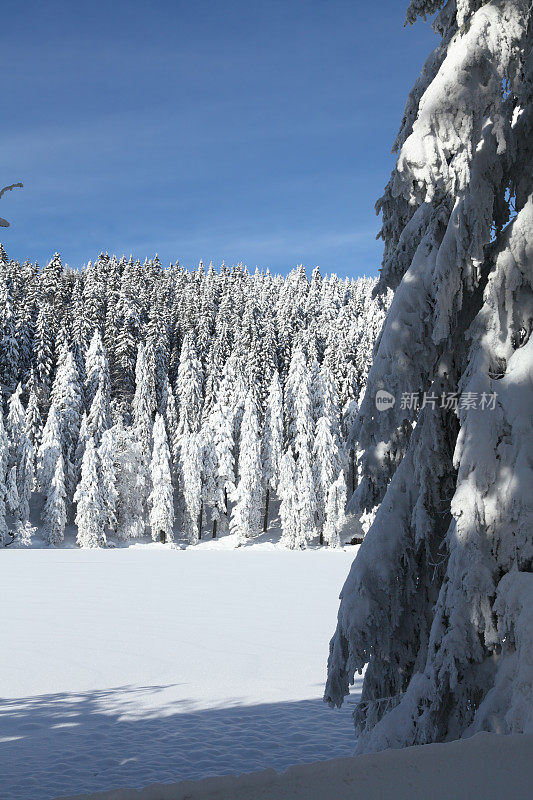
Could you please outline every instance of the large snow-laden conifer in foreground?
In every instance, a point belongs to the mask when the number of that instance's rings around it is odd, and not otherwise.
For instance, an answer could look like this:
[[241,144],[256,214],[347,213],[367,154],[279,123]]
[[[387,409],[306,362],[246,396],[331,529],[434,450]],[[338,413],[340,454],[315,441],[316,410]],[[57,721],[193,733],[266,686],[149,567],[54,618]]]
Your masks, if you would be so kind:
[[[393,302],[376,348],[365,396],[351,438],[363,451],[362,479],[349,507],[354,516],[380,505],[342,591],[337,630],[331,643],[325,699],[340,706],[356,671],[367,665],[361,702],[355,712],[358,751],[370,751],[468,736],[480,730],[517,731],[533,730],[533,632],[531,625],[533,530],[531,503],[533,435],[533,341],[530,337],[533,315],[533,59],[530,3],[523,0],[436,2],[412,0],[408,20],[441,8],[434,26],[443,40],[428,60],[408,100],[396,146],[398,161],[381,202],[385,251],[380,288],[395,288]],[[395,395],[394,407],[378,411],[374,401],[378,389]],[[426,393],[425,402],[401,402],[401,394]],[[461,394],[457,415],[446,399],[456,390]]]

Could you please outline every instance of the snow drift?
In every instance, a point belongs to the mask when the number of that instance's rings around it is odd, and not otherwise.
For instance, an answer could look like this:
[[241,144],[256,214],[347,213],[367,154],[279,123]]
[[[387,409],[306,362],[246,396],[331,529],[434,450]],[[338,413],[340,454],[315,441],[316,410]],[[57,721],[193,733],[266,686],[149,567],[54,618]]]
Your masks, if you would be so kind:
[[515,800],[529,800],[533,781],[533,736],[517,735],[506,737],[489,734],[480,734],[469,740],[408,748],[404,750],[327,761],[292,767],[280,776],[272,770],[234,777],[209,778],[195,782],[187,781],[172,785],[155,785],[142,790],[120,789],[108,792],[57,799],[62,800],[230,800],[327,800],[354,800],[390,798],[405,800],[430,797],[434,800],[469,800],[476,798],[496,800],[511,796]]

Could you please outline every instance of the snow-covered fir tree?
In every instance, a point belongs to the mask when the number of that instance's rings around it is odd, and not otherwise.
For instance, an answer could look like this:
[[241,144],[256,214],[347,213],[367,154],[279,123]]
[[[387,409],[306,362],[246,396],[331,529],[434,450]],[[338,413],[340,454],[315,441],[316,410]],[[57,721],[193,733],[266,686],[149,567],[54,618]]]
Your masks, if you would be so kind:
[[34,486],[34,449],[27,431],[26,414],[21,401],[22,387],[19,383],[16,389],[8,400],[7,433],[10,444],[8,460],[8,467],[11,471],[15,467],[17,506],[13,511],[21,522],[27,522],[29,518],[29,503]]
[[85,357],[85,398],[86,406],[90,408],[99,387],[101,387],[105,395],[110,391],[110,385],[109,366],[105,349],[103,345],[99,329],[95,329],[90,345]]
[[312,397],[311,388],[311,375],[303,348],[299,345],[292,354],[285,390],[285,401],[286,435],[288,444],[293,447],[296,456],[302,448],[308,450],[312,446],[313,430]]
[[93,398],[86,421],[87,430],[87,434],[93,437],[97,446],[102,440],[104,433],[108,430],[111,425],[111,418],[108,385],[103,382],[99,383]]
[[99,472],[101,491],[104,509],[103,523],[109,533],[114,534],[117,528],[117,520],[116,511],[118,498],[116,468],[115,463],[116,449],[116,428],[109,428],[103,432],[98,450]]
[[76,485],[81,477],[81,468],[87,440],[89,436],[87,415],[86,411],[84,411],[81,418],[78,440],[75,453],[75,467]]
[[67,518],[66,509],[66,501],[65,478],[64,462],[62,453],[59,451],[55,466],[54,472],[47,492],[46,499],[42,514],[46,536],[49,544],[54,545],[60,544],[64,538],[64,532]]
[[286,388],[286,431],[289,448],[293,451],[295,463],[294,477],[296,500],[293,504],[294,522],[294,535],[291,540],[291,547],[302,548],[317,535],[317,497],[314,483],[312,461],[313,439],[313,394],[311,382],[311,371],[308,366],[303,348],[300,346],[295,349],[290,363]]
[[53,403],[49,411],[44,429],[42,438],[37,457],[37,480],[40,491],[47,496],[55,470],[57,461],[62,450],[62,441],[60,421],[56,406]]
[[17,490],[19,503],[17,511],[17,515],[20,521],[24,523],[29,520],[30,512],[30,501],[35,482],[35,456],[34,449],[24,426],[17,450]]
[[266,531],[268,526],[270,499],[271,492],[276,492],[278,488],[280,465],[283,449],[283,401],[281,385],[278,371],[274,370],[270,385],[266,406],[265,418],[261,440],[262,444],[262,473],[265,495],[265,507],[263,523],[263,530]]
[[167,376],[163,386],[162,394],[165,399],[165,407],[163,413],[165,421],[167,433],[167,438],[172,461],[174,460],[172,447],[176,439],[178,424],[178,414],[175,396],[172,386]]
[[340,533],[345,522],[346,490],[346,483],[344,473],[342,469],[336,480],[329,486],[325,505],[324,520],[321,532],[321,543],[325,543],[332,547],[340,546]]
[[229,499],[235,487],[235,445],[233,429],[233,418],[231,410],[221,402],[217,402],[213,408],[208,420],[208,429],[206,433],[214,447],[216,459],[215,487],[213,491],[213,502],[218,512],[212,518],[218,522],[217,527],[223,528],[225,533],[229,526],[228,511]]
[[80,383],[78,370],[71,350],[63,346],[60,353],[57,371],[54,380],[50,397],[52,404],[55,409],[60,428],[60,435],[65,468],[65,476],[67,496],[71,500],[76,484],[76,451],[79,435],[83,406],[82,388]]
[[[322,371],[317,381],[318,391],[318,419],[316,424],[313,448],[313,474],[316,497],[316,518],[321,544],[324,540],[324,527],[327,515],[328,495],[330,489],[337,480],[344,460],[340,442],[340,435],[339,414],[336,389],[332,374],[325,364]],[[331,536],[327,537],[328,544],[332,545]],[[344,492],[346,496],[346,487]]]
[[225,498],[218,471],[219,467],[215,442],[215,438],[209,426],[209,420],[207,420],[200,432],[202,444],[202,514],[206,509],[211,509],[209,520],[212,524],[212,538],[216,538],[220,522],[226,510]]
[[152,540],[164,543],[173,541],[174,510],[173,491],[170,464],[170,456],[164,420],[161,415],[157,413],[153,431],[153,448],[150,466],[150,473],[152,489],[149,499],[150,512],[149,518]]
[[296,482],[296,467],[294,457],[292,452],[289,448],[280,459],[279,493],[281,501],[280,506],[280,514],[282,533],[281,542],[290,549],[294,549],[300,545],[300,528],[297,491]]
[[238,481],[233,496],[234,505],[232,511],[230,523],[230,529],[240,542],[259,533],[261,524],[262,483],[261,478],[262,470],[260,434],[257,409],[254,396],[250,393],[247,397],[241,426],[238,467]]
[[41,440],[43,428],[43,422],[39,407],[39,403],[35,385],[34,374],[32,370],[32,374],[28,383],[29,396],[25,414],[25,422],[26,432],[28,436],[35,453],[37,453]]
[[8,403],[8,412],[6,420],[6,427],[10,443],[9,466],[18,465],[18,448],[20,440],[25,431],[25,412],[21,401],[22,387],[20,382],[9,398]]
[[17,469],[15,464],[9,470],[8,468],[6,483],[6,502],[8,511],[13,515],[17,515],[19,504],[19,499],[17,483]]
[[5,282],[0,287],[0,306],[2,310],[0,314],[0,386],[6,394],[14,390],[17,382],[19,363],[19,344],[17,336],[15,315],[13,311],[13,291],[11,283]]
[[181,516],[183,533],[188,542],[193,544],[197,542],[201,536],[202,516],[202,477],[203,455],[202,440],[199,433],[190,433],[181,437],[180,452],[180,469],[182,492],[182,512]]
[[140,343],[138,350],[136,368],[136,386],[132,404],[133,422],[142,452],[147,453],[151,452],[153,421],[153,415],[155,408],[155,399],[150,382],[148,366],[144,344]]
[[145,347],[140,343],[137,355],[135,382],[135,391],[132,404],[133,417],[132,424],[139,445],[141,457],[139,465],[140,481],[142,489],[143,519],[148,515],[148,497],[150,490],[150,482],[149,469],[153,435],[153,416],[155,409],[155,398],[153,384],[151,384]]
[[74,501],[76,505],[76,516],[75,521],[77,528],[77,544],[81,547],[93,548],[103,545],[105,541],[104,527],[105,519],[105,509],[99,476],[99,467],[98,456],[93,439],[90,435],[87,441],[82,462],[81,477],[74,496]]
[[317,536],[317,499],[313,477],[311,457],[310,450],[306,447],[301,447],[296,459],[295,470],[295,481],[297,520],[297,532],[292,546],[303,548]]
[[197,432],[199,428],[202,402],[202,385],[203,377],[201,363],[198,358],[192,334],[188,333],[185,337],[181,351],[176,384],[176,397],[179,409],[179,421],[176,436],[178,443],[182,437]]
[[146,477],[140,444],[133,428],[127,427],[120,420],[113,428],[113,443],[115,486],[117,495],[115,508],[116,520],[116,533],[119,540],[124,541],[141,537],[144,533],[145,528],[144,515],[144,500],[146,496]]
[[[331,643],[326,700],[340,706],[356,671],[366,668],[361,701],[355,713],[359,752],[454,739],[481,731],[520,732],[532,728],[531,615],[533,539],[531,533],[533,362],[532,312],[533,264],[533,73],[531,4],[522,0],[492,2],[411,0],[407,21],[439,11],[433,26],[440,39],[408,98],[395,146],[398,161],[378,206],[383,214],[384,257],[378,294],[393,288],[394,298],[377,344],[365,394],[350,440],[361,450],[361,481],[349,506],[355,526],[363,513],[379,508],[342,591],[337,630]],[[385,410],[376,410],[377,391],[389,392],[397,401]]]

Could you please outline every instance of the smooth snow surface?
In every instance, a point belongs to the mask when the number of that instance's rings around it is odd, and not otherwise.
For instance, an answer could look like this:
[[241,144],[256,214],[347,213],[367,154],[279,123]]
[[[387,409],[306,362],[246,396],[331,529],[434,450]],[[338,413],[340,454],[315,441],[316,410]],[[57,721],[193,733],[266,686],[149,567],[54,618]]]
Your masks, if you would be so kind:
[[237,777],[208,778],[194,783],[188,781],[175,786],[151,786],[141,791],[131,790],[113,791],[84,797],[76,800],[387,800],[506,800],[530,800],[533,781],[533,735],[516,735],[504,736],[482,733],[471,739],[442,744],[434,744],[297,766],[278,776],[273,770]]
[[293,552],[266,545],[227,551],[205,544],[182,551],[158,545],[92,550],[55,549],[3,550],[1,568],[3,611],[0,621],[2,649],[2,696],[0,703],[0,797],[12,800],[37,800],[122,786],[141,787],[154,782],[167,783],[213,775],[236,774],[272,767],[279,771],[293,764],[351,755],[354,743],[350,706],[334,713],[321,702],[329,638],[338,608],[337,598],[356,549]]

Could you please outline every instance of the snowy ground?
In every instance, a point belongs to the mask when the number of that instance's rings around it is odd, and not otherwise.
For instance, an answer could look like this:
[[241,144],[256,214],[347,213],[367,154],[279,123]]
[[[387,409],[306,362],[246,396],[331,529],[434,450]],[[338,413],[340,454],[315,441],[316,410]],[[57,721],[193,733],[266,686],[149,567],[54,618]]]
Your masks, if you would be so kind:
[[349,707],[334,713],[321,702],[329,637],[334,629],[339,593],[356,550],[291,552],[268,544],[228,551],[221,544],[206,542],[195,549],[173,550],[157,545],[89,551],[69,549],[5,549],[0,563],[3,606],[0,624],[2,651],[0,717],[0,797],[12,800],[37,800],[119,786],[141,787],[151,783],[244,772],[350,755],[354,746]]
[[121,790],[80,797],[79,800],[347,800],[496,800],[531,800],[533,780],[533,735],[500,735],[481,733],[471,739],[409,748],[297,766],[278,776],[273,770],[237,777],[208,778],[195,782],[188,781],[174,786],[153,786],[139,792],[135,790]]

